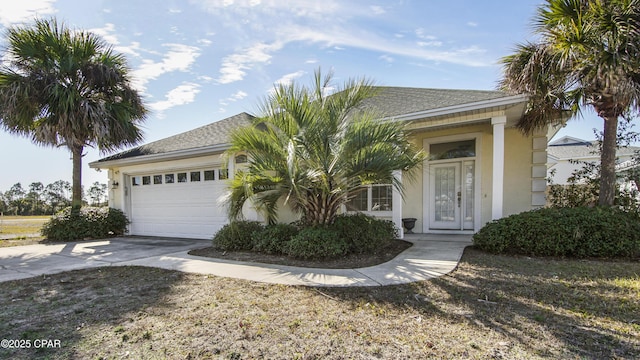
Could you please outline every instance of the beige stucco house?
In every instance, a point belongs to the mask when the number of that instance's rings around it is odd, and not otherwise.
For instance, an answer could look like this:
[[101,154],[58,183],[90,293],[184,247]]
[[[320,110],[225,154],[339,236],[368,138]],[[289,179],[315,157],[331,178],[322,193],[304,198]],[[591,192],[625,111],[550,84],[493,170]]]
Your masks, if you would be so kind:
[[[523,114],[527,97],[495,91],[455,90],[390,87],[381,87],[377,96],[368,100],[365,105],[376,108],[384,118],[408,123],[413,142],[430,153],[429,157],[410,179],[399,171],[394,175],[404,180],[405,190],[404,198],[389,185],[374,185],[347,204],[344,211],[360,211],[391,220],[402,230],[402,218],[417,218],[414,233],[474,233],[491,220],[545,205],[547,147],[548,135],[545,130],[526,137],[513,127]],[[228,146],[228,137],[232,129],[249,123],[252,117],[245,112],[196,129],[141,146],[91,163],[90,167],[108,170],[110,187],[110,206],[124,210],[131,221],[129,232],[134,235],[209,238],[228,221],[225,209],[220,200],[225,191],[227,178],[247,160],[241,153],[225,162],[222,155]],[[259,220],[259,215],[248,206],[245,214],[248,218]],[[283,212],[282,220],[291,220],[291,214]]]

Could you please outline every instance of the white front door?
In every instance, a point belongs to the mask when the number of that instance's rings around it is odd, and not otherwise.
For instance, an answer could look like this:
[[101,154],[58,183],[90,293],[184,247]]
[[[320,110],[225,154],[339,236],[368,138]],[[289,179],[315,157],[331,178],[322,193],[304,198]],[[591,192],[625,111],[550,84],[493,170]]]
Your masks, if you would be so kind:
[[430,219],[429,229],[458,230],[472,230],[474,223],[474,198],[475,191],[474,187],[475,161],[471,160],[466,160],[462,161],[457,161],[433,164],[429,166],[430,182],[429,207]]

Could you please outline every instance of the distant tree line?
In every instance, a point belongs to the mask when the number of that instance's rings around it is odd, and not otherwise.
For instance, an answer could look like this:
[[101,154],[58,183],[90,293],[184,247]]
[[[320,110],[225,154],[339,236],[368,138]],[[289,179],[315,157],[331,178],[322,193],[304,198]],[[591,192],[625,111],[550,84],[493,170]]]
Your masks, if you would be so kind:
[[[48,215],[53,214],[66,207],[71,205],[72,199],[72,187],[69,181],[59,180],[45,186],[40,182],[33,182],[25,190],[21,183],[16,183],[8,190],[4,192],[0,191],[0,213],[7,215]],[[82,187],[82,200],[84,205],[99,206],[107,206],[107,185],[99,182],[94,182],[86,192]]]

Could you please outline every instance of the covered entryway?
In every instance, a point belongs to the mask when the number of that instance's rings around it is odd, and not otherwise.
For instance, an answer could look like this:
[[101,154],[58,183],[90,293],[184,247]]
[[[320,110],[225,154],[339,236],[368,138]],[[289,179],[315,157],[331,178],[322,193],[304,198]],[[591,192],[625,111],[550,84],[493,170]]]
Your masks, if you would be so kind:
[[129,227],[130,234],[135,235],[173,237],[204,239],[211,239],[216,231],[228,222],[226,211],[219,201],[225,190],[226,170],[218,169],[208,169],[157,173],[128,176],[127,187],[129,191],[128,212],[131,223]]
[[425,139],[424,145],[430,154],[425,167],[424,208],[424,232],[454,232],[469,233],[478,229],[479,203],[479,168],[478,145],[481,134],[474,133],[468,134]]

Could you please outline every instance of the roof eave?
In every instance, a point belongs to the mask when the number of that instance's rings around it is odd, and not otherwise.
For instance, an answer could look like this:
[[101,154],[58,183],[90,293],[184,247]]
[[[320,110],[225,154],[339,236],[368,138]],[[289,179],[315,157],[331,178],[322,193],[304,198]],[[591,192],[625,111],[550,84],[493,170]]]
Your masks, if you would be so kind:
[[128,158],[117,159],[106,161],[100,161],[100,160],[89,163],[90,168],[101,169],[106,169],[118,167],[166,161],[186,159],[200,156],[213,155],[223,152],[229,148],[231,144],[219,144],[210,146],[192,149],[180,150],[171,152],[136,156]]
[[385,117],[384,120],[396,120],[405,121],[421,119],[432,117],[449,115],[464,112],[484,109],[502,106],[512,105],[528,101],[528,96],[524,94],[510,96],[459,105],[433,109],[412,113],[401,115]]

